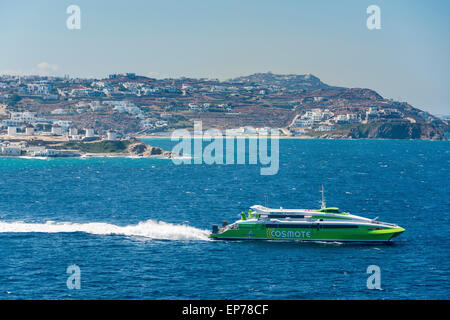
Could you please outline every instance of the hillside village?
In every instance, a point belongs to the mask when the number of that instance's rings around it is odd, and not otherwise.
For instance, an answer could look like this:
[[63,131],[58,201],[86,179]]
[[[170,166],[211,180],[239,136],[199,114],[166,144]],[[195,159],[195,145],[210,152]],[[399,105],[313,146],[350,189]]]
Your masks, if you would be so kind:
[[[319,138],[372,138],[395,139],[446,139],[445,135],[449,130],[448,118],[439,118],[412,106],[406,102],[399,102],[384,98],[371,89],[333,87],[326,84],[313,75],[278,75],[270,73],[262,73],[228,80],[180,78],[174,79],[155,79],[129,73],[111,75],[104,79],[85,79],[65,77],[27,76],[0,76],[0,137],[3,153],[14,152],[11,143],[24,141],[60,139],[64,141],[116,140],[153,135],[169,135],[171,131],[181,128],[192,129],[194,121],[201,120],[204,128],[228,129],[236,135],[250,135],[266,133],[273,128],[279,129],[280,135]],[[37,149],[29,153],[42,154],[43,150]]]

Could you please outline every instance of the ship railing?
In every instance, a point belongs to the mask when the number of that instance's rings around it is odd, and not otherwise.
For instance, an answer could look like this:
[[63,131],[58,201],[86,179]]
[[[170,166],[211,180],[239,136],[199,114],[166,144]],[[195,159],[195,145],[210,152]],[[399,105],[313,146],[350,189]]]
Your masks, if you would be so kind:
[[398,225],[390,223],[378,221],[373,221],[371,222],[376,224],[388,226],[394,227],[397,227]]

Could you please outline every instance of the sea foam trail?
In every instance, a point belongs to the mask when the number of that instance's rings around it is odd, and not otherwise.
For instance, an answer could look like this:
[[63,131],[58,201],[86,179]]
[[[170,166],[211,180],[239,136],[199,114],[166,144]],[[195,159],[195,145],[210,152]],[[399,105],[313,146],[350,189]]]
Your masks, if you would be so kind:
[[88,223],[54,222],[38,223],[12,222],[0,222],[0,233],[61,233],[82,232],[99,235],[112,235],[135,236],[153,239],[176,240],[208,240],[209,231],[185,225],[177,225],[155,220],[146,220],[135,225],[121,226],[105,223],[100,223],[96,222]]

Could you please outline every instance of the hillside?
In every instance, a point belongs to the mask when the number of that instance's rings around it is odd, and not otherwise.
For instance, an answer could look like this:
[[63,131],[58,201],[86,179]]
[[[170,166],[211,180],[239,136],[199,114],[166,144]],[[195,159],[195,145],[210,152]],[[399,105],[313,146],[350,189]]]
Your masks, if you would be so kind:
[[438,118],[407,103],[386,99],[373,90],[365,88],[347,88],[330,86],[314,75],[274,74],[269,72],[243,76],[228,80],[180,78],[174,79],[154,79],[131,74],[112,75],[104,79],[79,79],[30,76],[26,77],[0,76],[0,103],[4,103],[0,113],[3,133],[7,130],[9,120],[13,113],[32,112],[39,121],[24,122],[21,131],[28,125],[34,126],[36,131],[49,131],[54,123],[59,121],[79,129],[92,128],[100,135],[109,130],[114,130],[125,136],[156,134],[182,128],[192,129],[193,121],[201,120],[204,129],[211,128],[227,129],[251,126],[257,128],[267,127],[280,128],[289,134],[329,138],[445,139],[445,133],[450,131],[448,120]]

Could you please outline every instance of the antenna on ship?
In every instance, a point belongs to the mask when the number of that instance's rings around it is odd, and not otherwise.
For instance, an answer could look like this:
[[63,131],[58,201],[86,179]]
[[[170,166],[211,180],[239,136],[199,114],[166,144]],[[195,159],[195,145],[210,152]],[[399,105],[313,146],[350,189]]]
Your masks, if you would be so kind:
[[268,205],[268,197],[266,193],[264,197],[265,197],[265,206],[267,209]]
[[324,186],[322,183],[322,189],[318,192],[321,192],[322,196],[321,205],[321,209],[327,208],[326,207],[326,201],[324,193],[325,193]]

